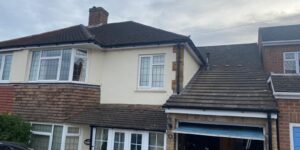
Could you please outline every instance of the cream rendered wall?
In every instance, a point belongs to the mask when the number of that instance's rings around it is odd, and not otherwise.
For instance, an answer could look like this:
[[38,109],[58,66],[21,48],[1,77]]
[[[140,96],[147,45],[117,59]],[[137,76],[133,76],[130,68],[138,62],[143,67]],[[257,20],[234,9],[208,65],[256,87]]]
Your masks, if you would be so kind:
[[184,69],[183,78],[184,76],[183,81],[183,87],[185,87],[188,83],[198,70],[199,70],[200,66],[191,55],[189,51],[186,48],[184,51],[184,64],[183,71]]
[[[160,105],[164,104],[167,99],[174,93],[171,86],[172,82],[175,78],[175,73],[172,69],[172,63],[176,58],[176,54],[173,53],[172,46],[167,47],[147,48],[140,49],[122,50],[114,50],[105,52],[103,59],[104,59],[101,82],[101,103],[136,104],[143,104]],[[164,69],[165,76],[164,85],[164,89],[159,91],[151,90],[142,90],[138,89],[138,74],[139,56],[145,54],[165,54],[165,71]]]
[[11,69],[10,78],[10,82],[22,82],[26,81],[28,70],[27,68],[28,66],[29,50],[22,50],[18,51],[13,51],[13,55]]
[[101,84],[101,80],[103,69],[103,53],[101,50],[97,49],[90,49],[88,52],[88,65],[87,70],[88,68],[87,75],[87,79],[86,79],[88,84],[94,84],[99,85]]

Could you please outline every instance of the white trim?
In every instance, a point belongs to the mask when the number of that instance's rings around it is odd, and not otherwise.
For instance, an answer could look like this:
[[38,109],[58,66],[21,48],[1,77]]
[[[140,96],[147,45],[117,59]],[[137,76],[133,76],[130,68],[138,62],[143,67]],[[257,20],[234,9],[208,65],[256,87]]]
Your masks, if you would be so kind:
[[[181,114],[201,115],[216,116],[221,116],[236,117],[253,118],[267,118],[267,113],[260,112],[256,112],[238,111],[213,110],[194,109],[189,109],[171,108],[166,108],[165,111],[166,113]],[[276,113],[272,113],[271,117],[273,118],[271,119],[277,119],[277,115]]]
[[186,46],[189,53],[192,57],[197,63],[199,65],[201,65],[202,64],[200,59],[190,46],[187,42],[186,45]]
[[[298,52],[283,52],[283,70],[285,74],[293,74],[293,73],[286,73],[285,66],[285,62],[288,61],[295,61],[296,68],[294,69],[296,69],[296,73],[294,73],[295,74],[299,74],[300,72],[299,68],[299,64],[300,58],[299,59],[300,52],[296,51]],[[296,58],[292,59],[286,59],[285,55],[290,53],[290,54],[294,54],[294,56]]]
[[280,40],[276,41],[265,41],[261,42],[262,44],[262,46],[275,46],[290,45],[296,45],[300,44],[300,40]]
[[290,139],[290,149],[293,150],[294,150],[294,141],[293,136],[294,138],[293,132],[293,128],[296,127],[300,127],[300,123],[290,123],[289,125]]
[[[284,74],[277,74],[271,73],[271,75],[268,80],[268,81],[271,85],[272,92],[274,97],[276,98],[274,99],[300,99],[300,93],[298,92],[276,92],[274,87],[272,79],[272,75],[286,75]],[[287,76],[298,76],[300,75],[290,74]]]

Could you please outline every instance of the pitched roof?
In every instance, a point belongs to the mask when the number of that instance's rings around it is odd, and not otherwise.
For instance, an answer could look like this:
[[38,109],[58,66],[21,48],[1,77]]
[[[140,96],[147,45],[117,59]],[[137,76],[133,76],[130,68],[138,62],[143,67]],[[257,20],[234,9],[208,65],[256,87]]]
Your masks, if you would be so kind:
[[134,22],[128,21],[129,22],[112,23],[99,26],[95,27],[87,27],[82,25],[78,25],[53,31],[16,39],[7,41],[0,42],[0,49],[6,48],[10,48],[32,46],[40,46],[50,44],[75,43],[78,42],[94,42],[99,45],[103,47],[114,47],[123,46],[140,45],[151,44],[168,43],[178,41],[186,41],[190,39],[188,37],[159,29],[148,26]]
[[298,24],[296,25],[279,26],[269,27],[264,27],[259,29],[259,33],[262,41],[274,41],[291,40],[300,40],[300,24]]
[[300,75],[271,75],[272,82],[273,86],[275,92],[292,92],[299,93],[300,91]]
[[68,119],[68,122],[71,123],[87,124],[95,126],[115,128],[130,129],[142,130],[159,131],[165,131],[167,126],[167,119],[166,115],[161,107],[162,106],[144,105],[137,105],[115,104],[100,104],[93,108],[87,110],[77,115],[75,115]]
[[276,111],[277,109],[275,101],[267,84],[267,76],[263,71],[259,59],[257,44],[244,44],[242,45],[210,46],[211,47],[199,47],[199,50],[203,53],[210,52],[210,70],[200,70],[193,78],[183,91],[178,95],[171,96],[164,106],[170,108],[181,108],[202,109],[225,110],[248,111]]

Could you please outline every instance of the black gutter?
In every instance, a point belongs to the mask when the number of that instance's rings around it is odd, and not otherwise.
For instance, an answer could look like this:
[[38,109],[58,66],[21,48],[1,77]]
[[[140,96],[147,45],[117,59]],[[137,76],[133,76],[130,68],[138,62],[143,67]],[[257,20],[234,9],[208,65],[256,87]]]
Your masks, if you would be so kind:
[[179,88],[181,88],[180,85],[180,68],[181,70],[180,66],[181,50],[181,44],[179,43],[175,46],[177,47],[176,56],[176,94],[179,94],[181,89]]
[[93,148],[93,130],[94,126],[90,125],[90,137],[89,150],[92,150]]
[[279,113],[276,115],[278,116],[276,120],[276,129],[277,135],[276,133],[277,137],[277,146],[278,150],[280,150],[280,140],[279,127]]
[[269,113],[267,114],[268,124],[268,140],[269,150],[272,150],[273,149],[272,140],[272,126],[271,113]]

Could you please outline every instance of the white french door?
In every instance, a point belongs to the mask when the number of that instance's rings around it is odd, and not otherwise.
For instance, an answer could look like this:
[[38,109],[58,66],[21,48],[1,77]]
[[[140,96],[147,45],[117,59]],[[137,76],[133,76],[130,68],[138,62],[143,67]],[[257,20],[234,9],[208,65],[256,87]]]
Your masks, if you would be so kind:
[[146,133],[148,132],[137,131],[113,130],[109,130],[108,145],[107,150],[148,150],[147,144],[148,145],[149,134]]

